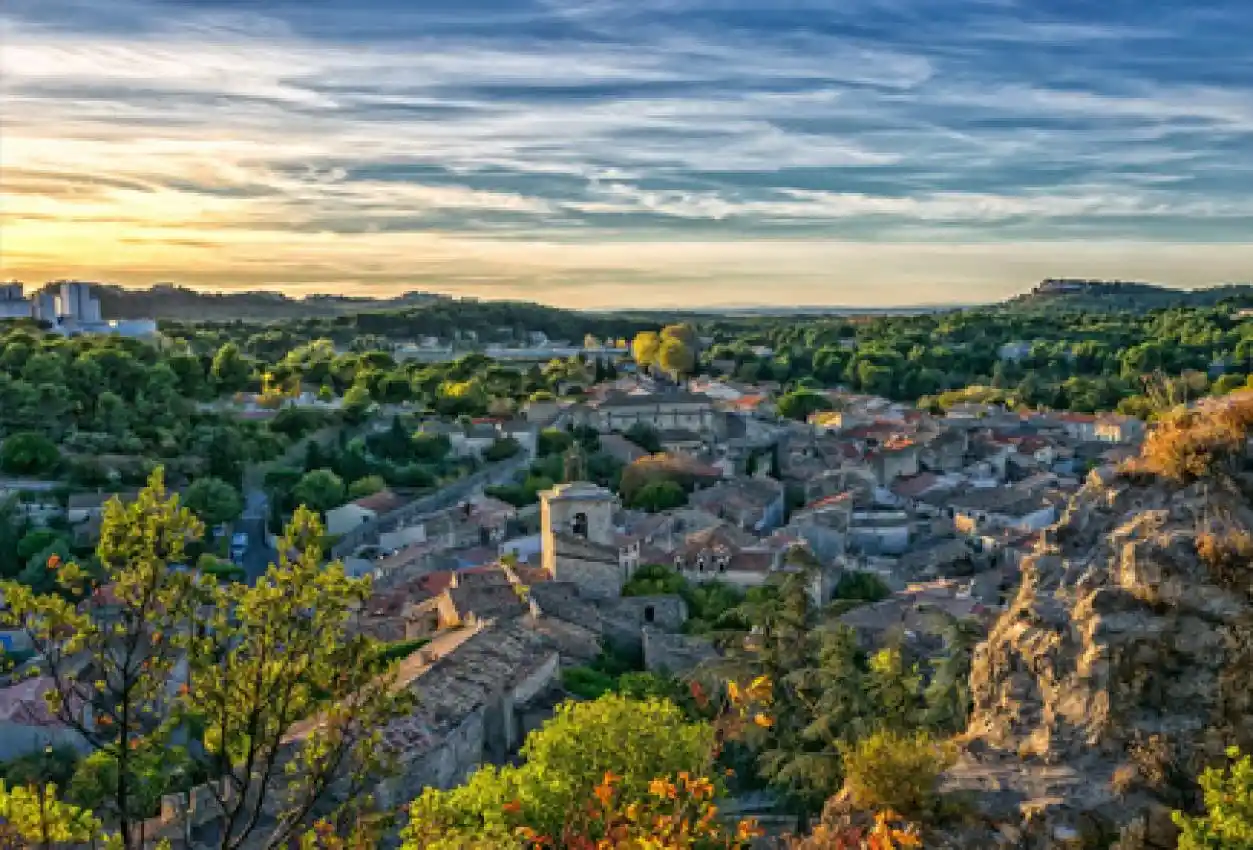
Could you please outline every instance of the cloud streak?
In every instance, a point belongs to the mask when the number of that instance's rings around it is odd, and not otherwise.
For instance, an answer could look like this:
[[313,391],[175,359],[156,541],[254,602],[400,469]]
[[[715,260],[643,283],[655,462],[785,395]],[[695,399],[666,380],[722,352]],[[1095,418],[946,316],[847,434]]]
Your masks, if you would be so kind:
[[[1136,274],[1188,284],[1249,277],[1253,224],[1253,58],[1235,46],[1253,39],[1253,10],[1237,0],[1187,7],[1151,0],[1121,15],[1071,4],[957,0],[940,8],[920,0],[747,2],[743,0],[571,0],[402,3],[392,0],[265,3],[265,13],[242,13],[230,2],[11,0],[0,14],[5,125],[0,147],[0,273],[35,278],[75,273],[133,283],[172,278],[209,286],[398,287],[421,282],[434,288],[586,304],[659,302],[667,281],[682,281],[689,304],[772,297],[808,303],[967,301],[1014,292],[1038,274]],[[1050,268],[1041,247],[1052,242],[1092,262],[1090,270]]]

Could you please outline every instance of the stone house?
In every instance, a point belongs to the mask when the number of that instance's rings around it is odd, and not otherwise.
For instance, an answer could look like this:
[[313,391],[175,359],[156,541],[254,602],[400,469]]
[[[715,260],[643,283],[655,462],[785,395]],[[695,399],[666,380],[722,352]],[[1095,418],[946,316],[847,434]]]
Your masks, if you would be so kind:
[[1144,422],[1136,417],[1108,415],[1100,418],[1096,422],[1093,437],[1097,440],[1104,442],[1119,444],[1126,444],[1136,442],[1144,436],[1145,428]]
[[23,680],[0,689],[0,761],[9,761],[23,756],[42,752],[49,747],[68,747],[84,754],[88,748],[82,736],[50,711],[45,696],[56,687],[50,676],[40,676]]
[[718,517],[746,531],[764,535],[782,525],[785,513],[785,494],[783,485],[773,479],[742,477],[723,481],[693,493],[690,501],[692,505]]
[[337,536],[345,534],[365,524],[377,521],[381,518],[407,504],[409,500],[389,490],[384,490],[347,503],[331,510],[326,513],[326,528],[328,534]]
[[1029,531],[1037,531],[1052,525],[1057,519],[1057,507],[1038,493],[1029,493],[1013,487],[997,487],[976,489],[950,496],[947,502],[947,512],[952,518],[955,529],[960,533],[967,534],[999,528],[1010,528]]
[[611,392],[602,399],[591,403],[580,414],[581,424],[588,424],[603,433],[625,431],[638,424],[645,425],[659,432],[672,429],[685,429],[701,434],[712,433],[717,430],[717,421],[712,399],[706,396],[682,391],[635,394]]

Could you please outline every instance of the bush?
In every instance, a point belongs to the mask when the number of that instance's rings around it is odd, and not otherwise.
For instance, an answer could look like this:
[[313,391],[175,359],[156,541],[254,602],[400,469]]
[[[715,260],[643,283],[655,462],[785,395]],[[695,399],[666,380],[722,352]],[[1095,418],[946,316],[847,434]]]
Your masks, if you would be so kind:
[[246,573],[242,567],[231,562],[224,561],[209,554],[203,554],[198,560],[196,566],[201,573],[215,578],[221,582],[243,582],[246,578]]
[[630,580],[625,583],[622,590],[622,596],[645,596],[671,594],[681,594],[688,590],[688,582],[671,567],[659,564],[647,564],[639,567],[633,574]]
[[1242,463],[1246,452],[1246,441],[1253,418],[1253,400],[1244,399],[1231,402],[1217,410],[1193,410],[1176,412],[1163,418],[1146,438],[1139,459],[1130,465],[1133,470],[1139,469],[1184,483],[1217,474],[1234,472]]
[[499,462],[515,456],[521,451],[521,445],[516,439],[510,438],[498,438],[484,452],[484,459],[490,462]]
[[348,489],[348,497],[351,499],[358,499],[378,493],[386,488],[386,482],[382,476],[378,475],[368,475],[352,482]]
[[1182,850],[1253,850],[1253,758],[1234,749],[1227,751],[1232,763],[1224,768],[1206,769],[1198,781],[1203,792],[1206,814],[1191,818],[1182,812],[1174,812],[1173,819],[1182,832],[1178,846]]
[[934,811],[939,798],[938,791],[939,776],[955,762],[955,753],[950,744],[936,741],[923,731],[909,736],[887,731],[880,731],[844,749],[845,789],[854,806],[869,811],[893,811],[909,817],[922,816]]
[[375,661],[384,667],[394,661],[405,659],[424,646],[429,643],[429,639],[423,638],[402,640],[380,645],[374,657]]
[[574,696],[587,700],[595,700],[606,694],[616,690],[618,682],[615,677],[590,666],[575,666],[563,670],[561,675],[563,687]]
[[1248,588],[1248,575],[1253,559],[1253,535],[1243,530],[1228,529],[1204,531],[1197,536],[1196,545],[1199,558],[1205,564],[1214,580],[1223,587],[1244,589]]
[[850,571],[843,574],[837,584],[833,595],[836,600],[854,600],[872,603],[888,598],[891,594],[890,588],[875,574],[861,571]]
[[60,463],[60,453],[55,443],[42,434],[31,432],[23,432],[6,438],[0,446],[0,470],[15,475],[37,475],[53,472]]
[[568,450],[573,443],[572,435],[560,429],[548,428],[539,433],[537,441],[537,454],[542,457],[550,455],[559,455]]

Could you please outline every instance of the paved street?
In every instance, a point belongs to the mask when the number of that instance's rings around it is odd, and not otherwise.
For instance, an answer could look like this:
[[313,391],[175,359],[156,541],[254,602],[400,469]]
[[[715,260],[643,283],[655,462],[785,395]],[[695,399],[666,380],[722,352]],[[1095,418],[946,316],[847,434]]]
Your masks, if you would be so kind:
[[248,583],[252,584],[263,574],[275,557],[275,551],[266,543],[266,521],[268,513],[268,501],[264,492],[258,489],[248,489],[245,494],[245,509],[234,530],[246,532],[249,537],[249,547],[244,556],[242,565],[245,571]]

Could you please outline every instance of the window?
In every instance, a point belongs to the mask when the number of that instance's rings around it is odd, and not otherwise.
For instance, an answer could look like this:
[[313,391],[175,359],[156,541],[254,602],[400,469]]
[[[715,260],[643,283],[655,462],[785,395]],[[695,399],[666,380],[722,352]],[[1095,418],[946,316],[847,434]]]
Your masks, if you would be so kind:
[[655,622],[655,608],[651,605],[644,608],[644,619],[646,623],[651,623]]
[[587,538],[589,533],[589,522],[587,514],[581,512],[575,514],[572,521],[572,533],[577,536]]

